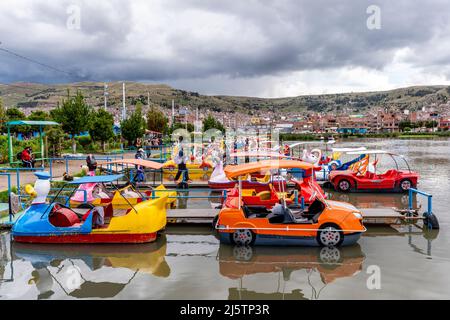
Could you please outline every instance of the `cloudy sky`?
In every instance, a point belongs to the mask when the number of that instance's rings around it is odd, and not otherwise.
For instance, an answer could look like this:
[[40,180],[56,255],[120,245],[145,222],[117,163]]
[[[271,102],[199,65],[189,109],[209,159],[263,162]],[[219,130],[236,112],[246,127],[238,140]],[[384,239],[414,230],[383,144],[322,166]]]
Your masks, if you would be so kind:
[[[88,80],[97,81],[140,81],[162,83],[206,94],[221,94],[272,97],[292,96],[306,94],[377,90],[424,84],[450,84],[450,2],[446,0],[377,0],[279,0],[275,1],[253,0],[231,1],[224,0],[0,0],[0,83],[23,81],[50,83],[62,83]],[[15,56],[12,52],[60,70],[54,70]]]

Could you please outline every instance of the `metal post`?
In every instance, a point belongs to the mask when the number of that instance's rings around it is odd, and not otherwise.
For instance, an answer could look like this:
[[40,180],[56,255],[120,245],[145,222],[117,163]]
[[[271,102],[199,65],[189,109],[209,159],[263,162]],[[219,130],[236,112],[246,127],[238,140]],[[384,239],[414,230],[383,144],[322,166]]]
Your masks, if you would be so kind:
[[428,213],[429,215],[432,214],[432,195],[429,195],[428,198]]
[[242,178],[240,175],[238,179],[239,183],[239,187],[238,185],[239,190],[238,207],[239,211],[241,209],[241,205],[242,193]]
[[13,219],[13,215],[11,203],[11,178],[9,173],[7,173],[8,187],[8,195],[9,213],[9,222],[12,223]]
[[40,143],[41,152],[42,166],[43,168],[44,166],[44,161],[43,159],[45,158],[44,151],[43,133],[42,127],[43,126],[39,126]]
[[17,190],[19,198],[19,201],[21,201],[20,194],[21,196],[20,183],[20,178],[19,169],[16,169],[16,176]]
[[10,129],[10,128],[9,124],[7,127],[8,141],[8,147],[9,161],[10,165],[12,164],[13,160],[13,154],[12,141]]
[[53,177],[52,172],[52,165],[53,161],[52,158],[49,158],[49,167],[50,179],[54,178]]
[[409,205],[408,209],[411,210],[413,209],[413,192],[411,188],[409,190],[409,200],[408,198]]

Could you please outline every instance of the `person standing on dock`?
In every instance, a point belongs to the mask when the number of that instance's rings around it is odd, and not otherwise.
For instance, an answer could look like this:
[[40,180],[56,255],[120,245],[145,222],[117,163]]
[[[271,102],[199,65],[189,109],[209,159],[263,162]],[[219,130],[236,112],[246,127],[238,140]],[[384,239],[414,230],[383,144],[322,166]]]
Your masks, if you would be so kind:
[[97,168],[97,161],[94,156],[93,154],[88,154],[88,156],[86,158],[86,162],[89,172],[95,172],[95,171]]
[[185,182],[187,183],[191,182],[189,175],[188,169],[186,164],[187,162],[187,156],[184,155],[184,153],[182,145],[183,140],[183,136],[179,136],[179,150],[177,155],[174,160],[175,162],[178,166],[178,171],[176,175],[174,180],[177,182],[182,175],[182,179],[183,178],[181,182]]
[[245,141],[245,143],[244,150],[246,154],[245,157],[245,163],[249,163],[250,162],[249,157],[247,153],[249,152],[249,138],[247,137]]

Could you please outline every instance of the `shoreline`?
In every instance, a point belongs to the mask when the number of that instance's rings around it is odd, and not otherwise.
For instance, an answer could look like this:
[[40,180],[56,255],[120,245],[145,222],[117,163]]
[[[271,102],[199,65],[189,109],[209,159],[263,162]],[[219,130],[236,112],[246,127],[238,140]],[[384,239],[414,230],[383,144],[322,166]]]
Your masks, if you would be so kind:
[[392,133],[370,134],[280,134],[281,141],[314,141],[318,140],[322,137],[328,138],[329,137],[340,140],[365,139],[446,139],[450,138],[450,132],[445,132],[443,133]]

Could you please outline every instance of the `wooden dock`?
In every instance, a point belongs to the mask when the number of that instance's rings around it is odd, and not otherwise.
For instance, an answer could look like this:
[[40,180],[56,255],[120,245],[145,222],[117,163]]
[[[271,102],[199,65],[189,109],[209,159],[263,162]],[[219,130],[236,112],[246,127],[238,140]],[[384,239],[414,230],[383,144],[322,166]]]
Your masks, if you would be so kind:
[[175,209],[167,211],[167,219],[168,223],[177,224],[212,224],[214,217],[218,214],[220,210],[216,209],[211,209],[208,208],[204,209]]
[[[398,225],[407,222],[416,221],[422,219],[422,217],[408,217],[404,215],[392,208],[369,208],[367,209],[362,209],[363,217],[363,222],[368,225]],[[219,213],[219,209],[174,209],[172,210],[168,210],[167,215],[168,219],[168,223],[175,224],[211,224],[215,216]]]
[[363,214],[363,221],[365,224],[392,225],[396,225],[401,224],[407,222],[416,222],[424,218],[421,216],[408,216],[398,211],[394,208],[366,208],[361,210]]
[[[192,208],[188,209],[172,209],[167,211],[167,220],[169,224],[211,224],[215,216],[219,214],[220,209],[206,208]],[[423,219],[421,216],[409,217],[397,211],[393,208],[367,208],[361,210],[363,214],[363,222],[367,225],[398,225],[407,222],[416,222],[419,220]],[[0,229],[8,229],[12,226],[7,217],[3,217],[0,220]]]

